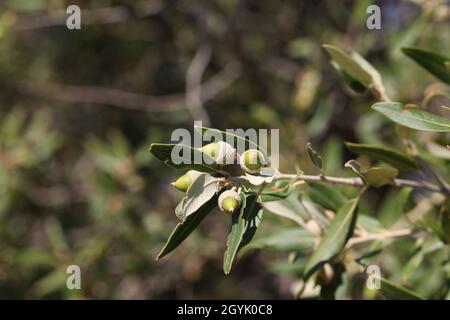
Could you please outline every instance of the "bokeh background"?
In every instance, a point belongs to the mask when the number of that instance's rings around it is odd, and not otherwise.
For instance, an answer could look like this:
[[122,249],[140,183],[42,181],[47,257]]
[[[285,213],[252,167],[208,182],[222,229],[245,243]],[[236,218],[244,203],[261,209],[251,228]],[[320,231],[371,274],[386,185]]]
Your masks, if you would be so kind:
[[[421,102],[425,90],[436,88],[435,79],[403,55],[399,49],[405,45],[415,45],[448,55],[450,32],[450,1],[379,1],[173,0],[109,0],[87,1],[37,0],[1,0],[0,5],[0,298],[84,298],[88,299],[249,298],[292,298],[292,287],[296,281],[296,270],[288,266],[287,255],[256,250],[237,260],[230,276],[222,273],[222,260],[229,223],[228,217],[217,212],[208,216],[198,229],[174,252],[160,261],[154,259],[177,222],[173,209],[183,195],[169,185],[180,173],[160,163],[147,152],[151,142],[169,142],[172,130],[179,128],[193,129],[193,119],[215,128],[280,128],[281,171],[293,172],[296,163],[307,173],[314,170],[305,156],[305,143],[311,141],[323,155],[327,173],[345,176],[342,164],[353,156],[342,147],[342,141],[399,144],[398,140],[392,139],[394,127],[385,119],[369,109],[373,99],[370,95],[355,95],[347,88],[331,65],[320,44],[327,43],[356,49],[377,67],[393,100],[405,102]],[[387,187],[368,194],[362,205],[365,211],[389,222],[389,210],[398,198]],[[66,7],[77,3],[82,9],[82,29],[69,31],[65,25]],[[82,290],[67,290],[65,269],[72,264],[80,265],[82,272]],[[382,17],[382,30],[368,30],[366,8],[371,4],[380,5]],[[269,234],[290,223],[266,214],[258,235]],[[431,272],[432,264],[426,270],[428,279],[418,291],[431,296],[444,278]],[[407,246],[389,257],[388,268],[400,267],[411,249]],[[346,298],[361,298],[350,290]],[[434,112],[445,113],[444,109],[436,108]]]

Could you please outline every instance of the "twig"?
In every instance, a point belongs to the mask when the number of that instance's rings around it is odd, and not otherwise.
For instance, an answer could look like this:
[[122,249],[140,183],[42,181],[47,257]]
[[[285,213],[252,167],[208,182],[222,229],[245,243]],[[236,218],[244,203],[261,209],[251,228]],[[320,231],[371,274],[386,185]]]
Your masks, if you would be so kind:
[[369,233],[365,235],[349,239],[349,240],[346,246],[347,249],[350,248],[355,245],[358,244],[371,241],[379,240],[383,240],[391,238],[398,237],[408,236],[412,234],[413,233],[411,229],[399,229],[397,230],[389,230],[379,233]]
[[[159,96],[154,96],[124,91],[117,89],[93,86],[82,86],[68,85],[49,83],[40,83],[24,82],[19,85],[19,89],[28,94],[73,103],[89,103],[106,105],[133,110],[152,112],[159,112],[178,111],[184,109],[185,93],[180,93],[171,95]],[[241,70],[240,65],[236,62],[232,61],[225,66],[221,71],[202,84],[201,95],[202,104],[212,99],[232,83],[236,78],[240,76]]]
[[205,126],[209,126],[210,120],[208,115],[203,106],[201,95],[202,88],[201,83],[202,76],[210,60],[211,55],[211,51],[207,45],[201,45],[197,51],[188,68],[186,75],[186,106],[194,121],[201,120]]
[[[323,182],[332,184],[336,184],[352,186],[364,186],[364,183],[361,178],[345,178],[328,176],[314,175],[306,175],[284,174],[280,173],[274,177],[274,180],[290,180],[294,179],[298,180]],[[392,181],[391,185],[395,187],[410,187],[420,189],[429,190],[429,191],[442,193],[442,190],[438,186],[426,182],[422,182],[411,180],[400,179],[396,179]],[[244,176],[239,177],[244,180],[248,179]]]
[[[81,17],[82,25],[108,24],[122,22],[134,18],[141,18],[157,14],[165,7],[162,1],[154,0],[150,0],[148,1],[142,1],[129,6],[119,6],[94,9],[85,9],[81,6]],[[47,13],[28,15],[19,15],[14,26],[14,31],[23,31],[46,28],[56,26],[66,26],[67,14],[65,10],[58,10]]]

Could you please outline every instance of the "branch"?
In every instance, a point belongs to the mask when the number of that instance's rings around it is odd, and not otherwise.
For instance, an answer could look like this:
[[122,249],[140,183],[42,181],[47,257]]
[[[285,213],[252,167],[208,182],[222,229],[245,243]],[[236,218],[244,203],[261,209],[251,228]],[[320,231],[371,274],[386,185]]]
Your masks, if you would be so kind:
[[389,230],[379,233],[369,233],[365,235],[349,239],[349,240],[346,246],[347,249],[357,244],[363,243],[366,242],[379,240],[383,240],[391,238],[407,236],[411,235],[413,233],[411,229],[398,229],[396,230]]
[[186,107],[194,121],[201,120],[205,126],[209,126],[210,120],[208,115],[203,106],[201,95],[202,91],[201,80],[204,72],[211,58],[211,51],[207,45],[201,45],[195,54],[188,68],[186,75]]
[[[186,93],[182,93],[160,96],[154,96],[124,91],[118,89],[93,86],[80,86],[49,83],[42,83],[24,82],[19,85],[19,89],[24,92],[31,95],[58,100],[71,103],[89,103],[107,105],[126,109],[150,112],[163,112],[183,110]],[[201,89],[195,88],[192,90],[200,90],[202,103],[205,103],[216,96],[240,76],[241,70],[240,65],[236,62],[232,61],[225,66],[220,72],[213,76],[201,85]]]
[[[82,21],[82,25],[107,24],[122,22],[134,18],[134,17],[141,18],[157,14],[164,8],[163,1],[150,0],[148,1],[142,1],[129,6],[120,6],[92,9],[82,9],[82,13],[81,17]],[[58,10],[47,13],[28,15],[19,15],[13,29],[16,31],[24,31],[45,28],[55,26],[66,26],[67,14],[65,10]]]
[[[284,174],[280,173],[275,176],[273,180],[292,180],[292,179],[308,181],[316,181],[328,183],[332,184],[336,184],[352,186],[363,186],[365,185],[361,178],[345,178],[328,176],[314,175],[306,175]],[[413,180],[395,179],[391,184],[392,186],[397,187],[410,187],[418,189],[422,189],[434,192],[442,193],[443,191],[437,186],[433,184],[426,182],[421,182]],[[246,179],[243,175],[241,178]]]

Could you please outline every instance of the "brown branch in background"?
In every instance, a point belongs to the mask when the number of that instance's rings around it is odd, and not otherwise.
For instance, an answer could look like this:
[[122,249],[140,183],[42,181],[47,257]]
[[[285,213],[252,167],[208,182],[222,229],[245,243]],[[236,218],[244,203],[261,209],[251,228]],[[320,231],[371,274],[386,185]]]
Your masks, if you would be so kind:
[[[87,9],[81,8],[81,17],[83,25],[108,24],[122,22],[136,17],[141,18],[157,14],[164,8],[164,2],[159,0],[150,0],[148,1],[142,1],[132,5],[111,7],[95,9]],[[65,26],[66,24],[67,14],[65,10],[57,10],[47,13],[28,15],[21,15],[17,17],[14,27],[14,31],[21,31],[38,29],[56,26]]]
[[[183,110],[187,94],[182,93],[160,96],[154,96],[124,91],[118,89],[92,86],[80,86],[49,83],[39,83],[25,82],[20,85],[20,91],[26,94],[45,98],[58,100],[71,103],[89,103],[113,106],[126,109],[150,112],[163,112]],[[202,104],[214,98],[240,76],[241,70],[240,65],[236,62],[229,62],[220,72],[213,76],[201,85],[202,89],[192,88],[201,92],[201,102]]]
[[198,49],[188,68],[186,75],[186,107],[194,120],[195,121],[201,120],[205,126],[209,126],[210,122],[209,116],[204,108],[201,95],[202,89],[201,82],[202,76],[211,58],[211,51],[207,45],[201,45]]

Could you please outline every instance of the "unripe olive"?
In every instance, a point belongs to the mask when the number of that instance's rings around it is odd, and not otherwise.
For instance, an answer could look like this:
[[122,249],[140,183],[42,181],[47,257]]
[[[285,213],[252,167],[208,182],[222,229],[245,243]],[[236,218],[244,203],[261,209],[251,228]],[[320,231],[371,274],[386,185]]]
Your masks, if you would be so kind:
[[211,143],[199,148],[199,150],[209,155],[213,159],[214,159],[217,164],[223,164],[221,165],[229,164],[233,164],[237,154],[236,149],[229,144],[220,140],[219,142],[215,143]]
[[232,190],[227,190],[220,195],[218,200],[218,204],[221,211],[230,214],[239,209],[241,201],[239,194],[236,191]]
[[234,212],[235,209],[239,206],[239,202],[235,199],[230,197],[231,198],[227,198],[222,202],[221,206],[222,204],[223,211],[230,213]]
[[172,185],[179,190],[183,192],[186,192],[192,184],[198,177],[201,173],[201,172],[193,170],[190,170],[185,174],[179,177]]
[[264,159],[264,155],[259,151],[255,149],[251,149],[244,152],[240,157],[240,164],[242,169],[248,173],[259,173],[261,169],[263,166]]
[[208,144],[199,148],[199,150],[207,154],[212,158],[215,159],[219,152],[219,147],[218,143],[212,143]]

